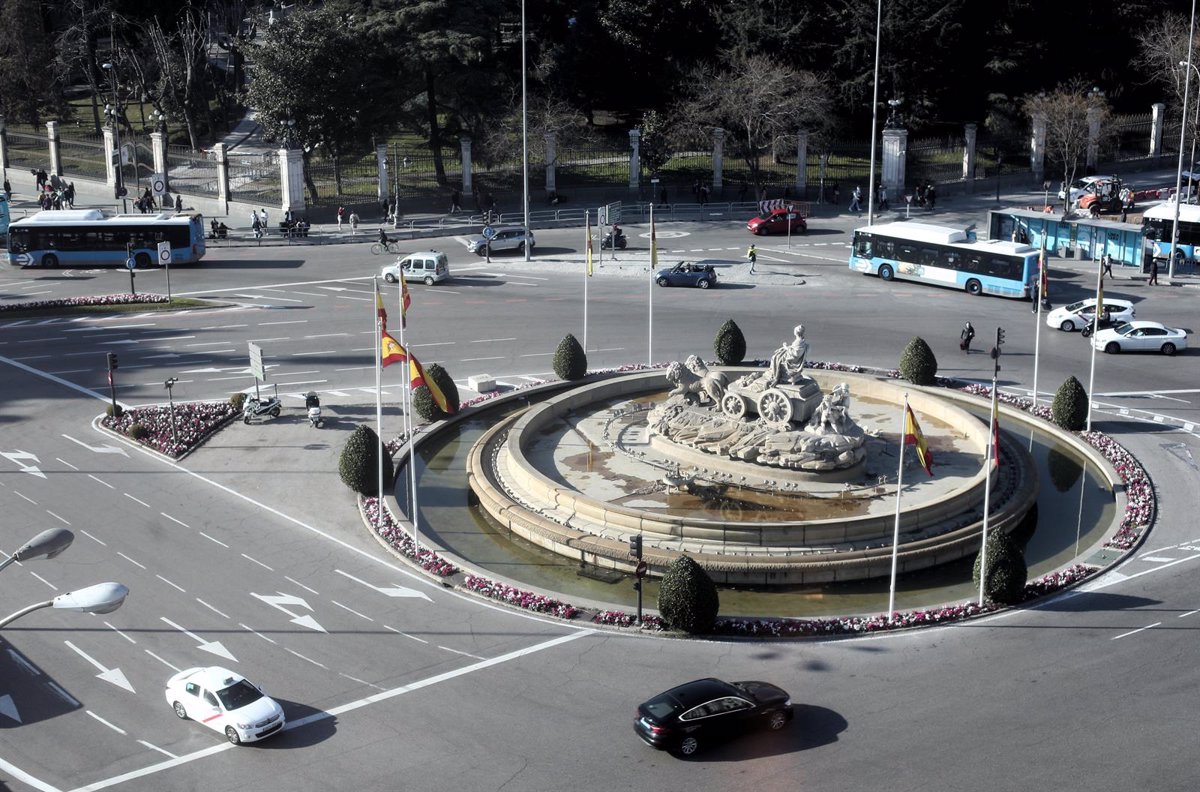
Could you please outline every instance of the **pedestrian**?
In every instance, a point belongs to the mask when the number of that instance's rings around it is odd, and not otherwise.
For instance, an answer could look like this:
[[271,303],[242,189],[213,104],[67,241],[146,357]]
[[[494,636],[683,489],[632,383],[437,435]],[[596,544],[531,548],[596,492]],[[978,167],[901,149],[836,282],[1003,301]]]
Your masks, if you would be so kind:
[[6,201],[10,201],[12,193],[11,185],[9,181],[6,176],[3,180],[3,190],[5,197]]
[[1031,312],[1036,314],[1038,312],[1040,293],[1040,288],[1038,283],[1034,283],[1031,292]]
[[260,215],[261,223],[264,234],[269,233],[269,218],[268,211],[264,208],[260,208]]
[[1112,269],[1112,263],[1111,254],[1105,253],[1102,258],[1101,261],[1103,269],[1102,277],[1106,276],[1111,278],[1114,277]]
[[181,195],[177,193],[175,197],[174,207],[177,212],[181,212],[183,209],[183,204]]
[[37,188],[39,192],[43,190],[48,178],[47,174],[44,168],[39,168],[35,173]]
[[926,189],[925,194],[926,206],[927,210],[931,211],[934,210],[936,202],[936,189],[933,183],[928,183]]
[[216,218],[212,218],[210,223],[211,231],[211,239],[216,239],[218,232],[218,222]]
[[969,321],[966,321],[960,333],[960,350],[966,353],[970,354],[970,344],[975,335],[975,330]]
[[256,239],[261,239],[263,235],[263,231],[261,221],[258,215],[252,212],[252,229]]
[[389,210],[390,208],[390,203],[388,197],[384,197],[381,202],[382,216],[382,222],[387,222],[389,218],[390,214]]
[[856,185],[852,193],[852,199],[849,208],[850,212],[861,213],[861,206],[862,192],[861,187]]
[[699,201],[701,206],[707,205],[710,193],[710,188],[706,183],[700,186],[699,197]]
[[879,203],[881,211],[886,211],[890,209],[888,198],[887,187],[881,184],[879,188]]
[[338,230],[341,231],[343,222],[346,212],[344,206],[338,206],[336,214]]
[[1148,285],[1157,285],[1158,283],[1157,279],[1158,275],[1158,262],[1157,258],[1151,258],[1150,276],[1148,281]]
[[692,191],[695,203],[700,203],[700,182],[698,179],[693,181]]
[[76,189],[73,181],[68,183],[66,190],[65,199],[69,208],[73,209],[74,200],[76,193]]
[[757,253],[755,244],[752,243],[749,248],[746,254],[746,258],[750,263],[750,267],[749,274],[756,274],[756,269]]
[[659,200],[660,205],[665,208],[668,206],[668,192],[666,187],[662,186],[660,189]]
[[461,210],[461,194],[460,190],[456,189],[452,191],[450,202],[450,213],[453,214]]
[[359,221],[359,217],[356,212],[351,211],[349,218],[349,221],[351,226],[352,232],[356,233],[358,227]]

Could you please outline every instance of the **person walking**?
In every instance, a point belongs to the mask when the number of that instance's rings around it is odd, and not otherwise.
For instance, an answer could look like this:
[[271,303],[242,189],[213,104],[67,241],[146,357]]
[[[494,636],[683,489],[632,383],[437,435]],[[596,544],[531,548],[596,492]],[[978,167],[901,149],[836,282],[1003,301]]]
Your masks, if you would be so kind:
[[755,244],[752,243],[749,248],[746,254],[746,257],[750,264],[749,274],[753,275],[756,274],[756,269],[757,253]]
[[175,206],[175,211],[179,212],[183,211],[183,203],[181,195],[177,193],[175,197],[174,208]]
[[1102,257],[1101,261],[1103,269],[1102,272],[1102,277],[1107,277],[1111,278],[1114,277],[1112,269],[1112,259],[1110,254],[1106,253]]
[[10,201],[12,193],[11,184],[6,176],[3,181],[3,189],[4,195],[6,200]]
[[346,212],[344,206],[339,206],[337,209],[336,215],[338,230],[341,231]]
[[968,354],[970,353],[970,344],[975,335],[975,330],[969,321],[966,321],[960,333],[960,350]]
[[861,206],[862,192],[861,187],[856,185],[852,193],[852,199],[848,211],[861,214]]
[[890,209],[887,190],[886,186],[881,184],[878,191],[879,201],[879,206],[882,211],[887,211]]
[[262,239],[263,233],[261,221],[258,215],[252,212],[252,228],[256,239]]
[[460,189],[456,189],[452,191],[450,202],[450,213],[455,214],[461,210],[461,201],[462,199]]
[[350,227],[351,225],[352,232],[356,233],[359,223],[359,217],[356,212],[351,212],[349,217]]
[[1157,258],[1152,258],[1150,268],[1150,276],[1148,281],[1148,285],[1158,285],[1158,262]]
[[268,211],[264,208],[260,208],[260,217],[262,229],[264,234],[269,233],[269,218]]

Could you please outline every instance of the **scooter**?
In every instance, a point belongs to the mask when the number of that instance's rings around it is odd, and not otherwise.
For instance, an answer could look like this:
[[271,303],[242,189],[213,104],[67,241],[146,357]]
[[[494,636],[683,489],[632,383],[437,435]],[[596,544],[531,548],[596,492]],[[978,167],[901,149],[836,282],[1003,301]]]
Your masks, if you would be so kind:
[[306,406],[309,420],[312,427],[317,428],[323,427],[324,421],[321,415],[320,401],[318,395],[311,391],[306,394]]
[[614,249],[614,242],[616,249],[625,249],[627,246],[627,239],[623,232],[617,230],[615,238],[611,230],[602,238],[601,245],[601,249]]
[[252,397],[246,399],[243,411],[243,420],[245,424],[249,424],[252,417],[259,417],[267,415],[273,418],[279,417],[282,405],[277,394],[268,398]]

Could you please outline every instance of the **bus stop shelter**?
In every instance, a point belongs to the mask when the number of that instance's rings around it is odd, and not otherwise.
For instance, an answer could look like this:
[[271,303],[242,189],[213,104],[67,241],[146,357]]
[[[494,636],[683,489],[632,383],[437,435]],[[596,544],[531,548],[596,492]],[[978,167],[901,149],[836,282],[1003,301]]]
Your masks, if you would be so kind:
[[990,239],[1010,240],[1016,230],[1021,240],[1035,247],[1041,247],[1044,237],[1048,254],[1060,257],[1098,260],[1106,253],[1111,256],[1114,265],[1142,268],[1145,252],[1145,239],[1140,225],[1097,218],[1070,216],[1064,217],[1058,213],[1048,213],[1033,209],[1007,208],[990,210],[988,218],[988,235]]

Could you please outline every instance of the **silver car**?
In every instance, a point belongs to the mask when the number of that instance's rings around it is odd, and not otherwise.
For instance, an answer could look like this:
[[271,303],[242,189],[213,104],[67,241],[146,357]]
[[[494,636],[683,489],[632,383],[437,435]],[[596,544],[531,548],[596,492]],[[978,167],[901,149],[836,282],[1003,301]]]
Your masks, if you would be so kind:
[[[531,251],[536,244],[533,231],[520,227],[500,227],[495,229],[495,233],[491,240],[491,252],[495,252],[512,250],[523,251],[527,243]],[[468,250],[480,256],[484,256],[487,252],[487,240],[484,236],[480,235],[469,240],[467,244]]]

